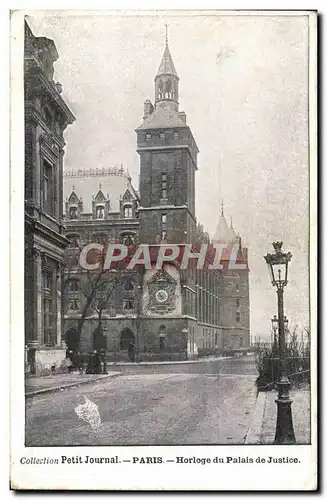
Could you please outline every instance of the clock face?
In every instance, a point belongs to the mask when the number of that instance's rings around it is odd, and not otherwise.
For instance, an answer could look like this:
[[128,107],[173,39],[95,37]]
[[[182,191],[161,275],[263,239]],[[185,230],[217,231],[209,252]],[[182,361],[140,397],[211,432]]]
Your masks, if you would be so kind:
[[158,290],[156,293],[156,299],[159,303],[163,303],[167,301],[168,297],[168,294],[166,290]]

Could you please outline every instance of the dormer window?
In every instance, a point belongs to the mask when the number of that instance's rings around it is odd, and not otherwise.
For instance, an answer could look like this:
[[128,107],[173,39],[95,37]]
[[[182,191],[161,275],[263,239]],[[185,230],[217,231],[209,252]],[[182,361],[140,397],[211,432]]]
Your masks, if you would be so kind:
[[69,218],[72,220],[77,219],[77,207],[70,207],[69,212]]
[[104,206],[97,206],[96,209],[96,218],[99,219],[104,219]]
[[124,218],[132,218],[133,216],[132,206],[131,205],[127,205],[125,206],[124,207]]
[[146,136],[145,137],[147,141],[151,140],[151,133],[146,133]]

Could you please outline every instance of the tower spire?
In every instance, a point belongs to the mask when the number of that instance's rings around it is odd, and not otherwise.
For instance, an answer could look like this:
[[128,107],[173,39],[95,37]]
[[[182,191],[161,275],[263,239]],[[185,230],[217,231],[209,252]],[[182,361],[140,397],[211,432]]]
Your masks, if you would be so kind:
[[158,103],[164,101],[163,107],[168,107],[178,113],[178,86],[179,78],[176,71],[168,45],[168,25],[166,22],[165,27],[165,48],[155,80],[155,102],[156,108]]
[[169,24],[165,23],[165,30],[166,36],[165,40],[166,42],[166,46],[168,46],[168,25]]

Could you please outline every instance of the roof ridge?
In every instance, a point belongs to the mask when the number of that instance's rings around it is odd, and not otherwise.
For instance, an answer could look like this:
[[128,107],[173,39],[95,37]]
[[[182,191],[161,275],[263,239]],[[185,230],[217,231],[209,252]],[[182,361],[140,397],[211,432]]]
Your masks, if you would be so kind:
[[96,167],[98,168],[80,169],[74,169],[64,170],[63,174],[64,178],[84,178],[88,177],[107,176],[119,176],[128,178],[128,176],[121,167],[106,167],[108,168],[102,167],[103,168]]

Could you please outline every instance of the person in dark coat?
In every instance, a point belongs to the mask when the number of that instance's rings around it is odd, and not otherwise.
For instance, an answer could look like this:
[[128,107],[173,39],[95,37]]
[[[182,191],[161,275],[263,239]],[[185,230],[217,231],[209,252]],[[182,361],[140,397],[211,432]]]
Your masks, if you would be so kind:
[[131,344],[129,344],[128,349],[128,356],[130,361],[135,361],[135,351],[134,346],[131,342]]

